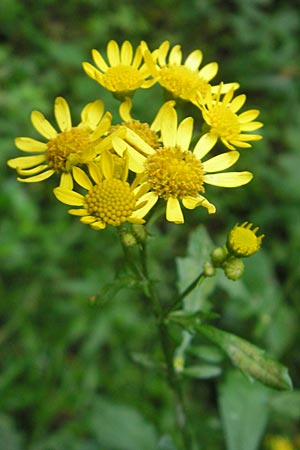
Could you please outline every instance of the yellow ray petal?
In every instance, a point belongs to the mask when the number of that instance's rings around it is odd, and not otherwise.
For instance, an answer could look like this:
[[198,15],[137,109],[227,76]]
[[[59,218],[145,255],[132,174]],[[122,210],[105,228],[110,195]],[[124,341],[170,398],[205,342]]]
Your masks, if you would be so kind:
[[171,50],[169,56],[169,64],[181,65],[182,58],[182,54],[180,45],[175,45]]
[[104,111],[104,105],[103,101],[99,99],[93,102],[88,103],[83,109],[81,114],[81,118],[82,122],[87,123],[93,128],[96,128],[103,115]]
[[213,172],[217,172],[225,170],[230,167],[238,160],[240,155],[239,152],[235,151],[229,151],[231,152],[223,153],[214,157],[207,161],[202,163],[204,171],[208,173]]
[[26,156],[14,158],[7,161],[8,166],[14,169],[19,169],[17,168],[23,169],[27,169],[40,164],[46,161],[45,154],[41,155]]
[[126,133],[125,140],[134,147],[136,148],[144,154],[146,155],[150,155],[154,153],[155,152],[152,147],[148,144],[137,134],[132,130],[126,127]]
[[59,187],[62,187],[66,189],[71,190],[73,189],[73,179],[71,173],[67,173],[63,172],[61,175]]
[[95,49],[93,49],[92,52],[92,57],[95,63],[104,74],[108,69],[109,68],[107,64],[99,52]]
[[209,202],[206,198],[200,195],[196,196],[198,197],[185,197],[182,201],[183,204],[185,208],[189,209],[193,209],[199,206],[203,206],[207,209],[209,214],[215,213],[216,209],[214,205]]
[[41,135],[48,139],[52,139],[56,137],[57,136],[57,132],[47,119],[44,116],[41,112],[37,111],[33,111],[31,114],[31,120],[34,127]]
[[82,65],[84,72],[91,78],[95,80],[97,79],[96,73],[100,73],[96,68],[89,63],[87,62],[83,62]]
[[47,168],[48,168],[48,165],[40,165],[36,167],[31,169],[23,169],[17,168],[17,170],[18,174],[24,176],[28,176],[35,175],[41,172]]
[[137,206],[142,202],[146,202],[145,204],[134,213],[134,216],[141,218],[143,218],[150,210],[156,203],[158,199],[158,195],[153,192],[149,192],[145,194],[137,201]]
[[88,215],[88,211],[86,209],[78,208],[76,209],[69,209],[68,212],[70,214],[78,216],[84,216]]
[[120,60],[121,58],[121,64],[127,65],[131,65],[133,55],[133,51],[131,43],[127,40],[125,41],[124,41],[121,47],[121,55]]
[[106,112],[105,114],[96,128],[90,136],[91,141],[94,141],[103,136],[108,130],[110,128],[112,116],[110,112]]
[[125,121],[129,122],[133,120],[131,115],[132,103],[130,97],[126,97],[124,101],[120,104],[119,111],[120,117]]
[[109,152],[106,151],[102,153],[100,160],[100,164],[101,170],[105,179],[112,179],[114,174],[114,160],[112,154]]
[[57,199],[63,203],[74,206],[83,206],[83,204],[84,196],[76,192],[66,189],[59,187],[53,190],[54,193]]
[[82,223],[87,224],[91,224],[97,221],[97,218],[93,216],[86,215],[86,216],[81,217],[80,220]]
[[251,122],[257,118],[260,112],[261,111],[257,110],[253,109],[254,110],[249,110],[241,114],[240,114],[238,118],[240,123],[244,123]]
[[65,99],[61,97],[57,97],[55,101],[54,108],[54,112],[57,123],[61,131],[68,131],[72,128],[72,124],[70,110],[68,104]]
[[91,163],[88,165],[88,169],[90,174],[92,178],[95,182],[96,184],[100,184],[101,183],[103,179],[99,166],[95,163]]
[[23,151],[28,152],[42,152],[46,150],[47,146],[47,144],[31,138],[25,137],[19,137],[15,139],[15,144],[17,148]]
[[241,94],[233,99],[230,105],[230,108],[232,112],[237,113],[244,104],[246,100],[246,96],[245,94]]
[[166,56],[169,50],[170,46],[170,42],[168,41],[164,41],[160,46],[157,53],[158,61],[158,62],[160,66],[165,66],[166,64]]
[[201,160],[205,155],[209,153],[209,151],[213,148],[216,143],[218,139],[218,136],[214,134],[210,133],[206,133],[199,139],[194,149],[193,153],[197,158]]
[[112,67],[120,64],[120,56],[119,47],[116,41],[114,40],[110,40],[107,46],[107,55],[109,62]]
[[72,170],[73,176],[75,180],[78,184],[84,188],[89,191],[90,190],[93,188],[93,185],[89,178],[83,170],[78,167],[74,166]]
[[179,124],[177,134],[177,144],[183,151],[187,151],[189,149],[190,143],[192,138],[193,126],[194,121],[192,117],[188,117],[185,119]]
[[184,65],[193,71],[199,70],[198,69],[202,61],[203,56],[201,51],[199,50],[194,50],[187,58],[185,61]]
[[161,126],[161,132],[163,143],[165,147],[174,147],[176,146],[177,134],[177,114],[174,108],[169,106],[164,109],[163,114]]
[[252,173],[246,171],[244,172],[231,172],[219,174],[212,174],[204,176],[204,182],[211,185],[222,187],[236,187],[241,186],[250,182],[253,177]]
[[171,222],[178,224],[184,223],[184,219],[179,201],[177,198],[172,198],[172,197],[167,200],[166,211],[166,219]]
[[26,178],[17,178],[18,181],[26,183],[37,182],[43,181],[51,177],[55,172],[54,170],[49,170],[40,174]]
[[90,223],[91,228],[93,228],[95,230],[101,230],[106,228],[106,223],[105,223],[101,221],[96,221],[98,222],[95,222],[91,224]]
[[209,81],[216,76],[216,75],[218,71],[218,65],[216,62],[212,62],[203,67],[199,72],[199,76],[207,81]]
[[245,123],[241,124],[240,128],[242,132],[243,131],[253,131],[258,129],[262,127],[263,125],[263,123],[256,121],[252,121],[254,122]]
[[143,53],[140,45],[139,45],[136,50],[132,63],[132,67],[137,68],[139,67],[142,61],[143,57]]

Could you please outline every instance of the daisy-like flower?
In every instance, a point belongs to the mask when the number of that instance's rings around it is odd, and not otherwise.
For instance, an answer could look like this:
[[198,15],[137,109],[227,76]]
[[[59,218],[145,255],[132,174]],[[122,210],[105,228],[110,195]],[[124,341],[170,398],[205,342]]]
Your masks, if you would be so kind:
[[251,132],[260,128],[264,125],[260,122],[254,120],[259,116],[259,110],[253,109],[244,112],[240,114],[237,113],[242,107],[246,100],[246,95],[242,94],[234,98],[234,90],[230,89],[221,100],[222,89],[220,87],[219,91],[215,97],[211,89],[208,89],[205,102],[199,95],[198,106],[202,112],[203,118],[210,128],[207,134],[214,146],[219,138],[228,149],[233,150],[237,147],[243,148],[247,148],[251,147],[250,141],[262,140],[262,136],[257,134],[247,134],[243,132]]
[[[182,53],[180,45],[176,45],[170,50],[170,42],[165,40],[156,51],[155,49],[151,54],[145,42],[142,43],[145,60],[153,77],[158,81],[160,85],[168,91],[175,98],[179,97],[184,100],[191,101],[196,101],[198,91],[201,95],[204,99],[211,80],[216,76],[218,69],[218,64],[215,62],[210,63],[199,69],[203,58],[203,53],[199,50],[193,50],[182,64]],[[238,88],[238,83],[231,83],[222,87],[224,93],[231,87]],[[214,92],[218,86],[212,88]],[[170,52],[168,58],[167,57],[169,50]]]
[[230,253],[231,253],[238,257],[244,257],[249,256],[255,253],[260,249],[262,240],[264,235],[257,236],[257,234],[259,227],[252,228],[253,224],[251,223],[245,222],[240,225],[235,225],[233,229],[229,233],[227,241],[227,247]]
[[139,176],[131,184],[127,181],[128,169],[126,163],[121,178],[115,174],[119,173],[120,166],[116,171],[114,156],[108,151],[104,151],[101,157],[100,164],[93,163],[89,165],[89,177],[83,170],[78,167],[72,167],[73,179],[88,192],[84,195],[63,186],[54,189],[54,193],[58,200],[65,204],[80,207],[75,209],[69,209],[69,213],[80,217],[81,222],[90,225],[93,229],[100,230],[106,228],[107,225],[118,226],[125,222],[129,222],[137,224],[141,224],[145,223],[144,217],[153,205],[153,200],[146,197],[147,187],[144,185],[139,185]]
[[44,142],[27,137],[16,137],[15,144],[21,150],[35,155],[13,158],[8,161],[8,165],[16,170],[20,176],[18,180],[24,182],[38,182],[46,179],[57,173],[61,175],[61,180],[65,183],[71,183],[71,177],[70,170],[73,165],[87,164],[91,162],[95,156],[101,149],[107,147],[107,141],[103,137],[110,127],[111,123],[111,113],[104,113],[104,106],[101,100],[89,103],[83,108],[81,115],[81,121],[78,126],[73,127],[71,117],[69,106],[64,98],[60,97],[55,99],[54,111],[56,120],[60,131],[57,131],[44,116],[40,111],[33,111],[31,115],[31,120],[34,127],[48,142]]
[[83,62],[83,68],[87,75],[98,82],[98,83],[111,92],[119,99],[123,99],[127,96],[131,96],[139,88],[150,88],[156,81],[149,78],[151,74],[148,68],[144,63],[142,51],[140,44],[137,48],[135,54],[133,54],[133,48],[129,41],[124,41],[120,49],[116,41],[110,40],[107,46],[107,57],[109,65],[107,63],[98,51],[93,48],[92,55],[96,67],[87,62]]
[[204,206],[210,213],[214,213],[216,209],[202,194],[205,190],[204,184],[209,184],[221,187],[236,187],[248,183],[252,178],[252,174],[248,172],[235,172],[219,173],[233,165],[239,158],[239,152],[229,152],[213,157],[205,162],[201,161],[212,148],[210,141],[206,136],[200,138],[192,151],[189,149],[193,131],[193,119],[189,117],[185,119],[178,125],[177,114],[171,102],[164,109],[161,121],[161,131],[162,147],[155,149],[145,143],[141,144],[141,140],[138,136],[134,147],[123,140],[117,138],[113,140],[114,149],[121,155],[128,151],[129,159],[134,160],[136,156],[139,163],[142,157],[144,169],[142,173],[149,191],[146,195],[153,203],[162,197],[166,202],[166,217],[168,221],[179,223],[184,222],[181,204],[188,209],[193,209],[199,206]]

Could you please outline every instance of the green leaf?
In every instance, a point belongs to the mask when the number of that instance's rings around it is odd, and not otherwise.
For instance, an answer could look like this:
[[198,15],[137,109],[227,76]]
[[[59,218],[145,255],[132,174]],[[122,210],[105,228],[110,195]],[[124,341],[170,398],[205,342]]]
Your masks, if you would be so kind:
[[218,347],[209,345],[192,345],[189,349],[189,353],[210,363],[220,363],[223,359],[224,361],[224,354]]
[[240,373],[235,371],[230,371],[225,380],[220,386],[219,391],[219,407],[225,435],[227,450],[258,450],[260,441],[267,423],[269,411],[268,406],[268,399],[271,392],[259,383],[252,383]]
[[207,379],[216,377],[220,375],[222,371],[220,367],[211,365],[194,365],[196,366],[192,366],[184,368],[181,373],[189,377],[201,379]]
[[212,326],[202,324],[204,325],[197,325],[196,329],[213,342],[220,346],[231,360],[233,364],[249,376],[257,380],[270,387],[281,390],[288,390],[292,389],[292,382],[289,376],[287,368],[273,359],[265,355],[265,351],[259,348],[245,340],[227,332],[218,329]]
[[4,415],[0,415],[0,434],[1,448],[8,450],[21,450],[23,447],[21,436],[16,430],[13,422],[9,416]]
[[136,410],[129,406],[111,402],[103,399],[99,399],[93,404],[94,408],[91,418],[91,427],[92,431],[96,437],[99,444],[99,448],[107,449],[130,450],[157,450],[158,444],[158,440],[153,426],[148,423]]
[[300,419],[300,391],[286,392],[282,392],[274,393],[270,401],[270,408],[279,415],[288,420],[293,419]]

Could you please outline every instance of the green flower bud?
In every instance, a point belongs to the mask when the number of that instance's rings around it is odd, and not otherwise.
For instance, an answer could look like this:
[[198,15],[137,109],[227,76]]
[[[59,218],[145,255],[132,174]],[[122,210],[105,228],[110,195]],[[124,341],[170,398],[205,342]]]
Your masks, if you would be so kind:
[[138,224],[132,224],[132,232],[138,242],[145,242],[145,241],[147,238],[147,231],[144,225]]
[[128,232],[123,232],[121,236],[122,243],[127,247],[132,247],[137,244],[137,241],[134,235]]
[[216,271],[214,266],[208,261],[206,262],[205,262],[203,267],[204,275],[207,277],[212,277],[214,276]]
[[228,254],[228,251],[225,245],[221,247],[217,247],[213,249],[210,255],[211,259],[212,262],[214,267],[221,267],[227,258]]
[[225,262],[222,267],[227,278],[231,280],[235,281],[241,278],[243,274],[244,270],[244,264],[242,260],[242,259],[231,256]]

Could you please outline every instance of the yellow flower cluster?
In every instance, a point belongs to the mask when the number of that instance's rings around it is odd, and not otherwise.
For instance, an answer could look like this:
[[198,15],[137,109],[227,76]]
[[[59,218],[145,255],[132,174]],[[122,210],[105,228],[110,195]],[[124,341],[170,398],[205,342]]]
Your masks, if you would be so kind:
[[[201,68],[202,52],[195,49],[183,63],[180,45],[171,48],[167,40],[152,52],[143,40],[134,51],[130,42],[125,40],[120,47],[115,40],[108,42],[106,59],[96,50],[92,50],[94,65],[87,62],[82,63],[85,73],[113,95],[120,102],[119,111],[120,118],[116,122],[101,99],[87,104],[82,110],[80,122],[74,126],[67,101],[61,97],[55,98],[54,113],[57,124],[55,129],[40,111],[33,111],[31,117],[32,125],[44,139],[38,140],[28,137],[18,137],[15,141],[17,148],[30,155],[10,159],[7,164],[17,171],[19,182],[37,182],[45,180],[57,173],[60,177],[59,186],[54,189],[55,197],[65,204],[79,207],[70,209],[69,213],[80,216],[80,220],[95,229],[103,229],[108,225],[118,226],[125,222],[144,223],[146,216],[160,198],[166,205],[166,220],[176,223],[184,223],[182,206],[190,210],[202,205],[211,214],[217,210],[204,195],[207,185],[222,187],[237,187],[248,183],[253,178],[250,171],[234,172],[225,171],[239,159],[237,148],[251,147],[250,142],[260,139],[260,135],[251,133],[263,125],[256,120],[259,110],[250,110],[239,113],[247,98],[244,94],[235,96],[235,92],[239,87],[238,83],[212,85],[211,81],[217,74],[218,64],[213,62]],[[131,117],[132,95],[139,89],[148,89],[158,83],[169,95],[170,101],[163,102],[151,124]],[[178,99],[193,103],[196,112],[195,117],[187,117],[179,121],[177,111]],[[200,136],[194,136],[194,121],[200,118],[205,130]],[[214,149],[213,156],[208,159],[206,155]]]

